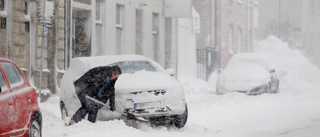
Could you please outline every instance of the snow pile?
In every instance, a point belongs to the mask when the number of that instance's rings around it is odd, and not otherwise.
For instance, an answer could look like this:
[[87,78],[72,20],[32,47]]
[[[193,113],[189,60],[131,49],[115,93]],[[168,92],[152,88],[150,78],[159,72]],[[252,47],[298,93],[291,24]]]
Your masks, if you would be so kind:
[[280,92],[286,94],[290,94],[293,92],[301,93],[303,94],[306,92],[310,93],[310,95],[319,94],[320,90],[320,69],[313,64],[305,57],[304,57],[300,51],[290,49],[287,43],[282,42],[281,40],[274,36],[270,36],[266,39],[256,43],[254,48],[254,52],[268,55],[271,59],[277,66],[278,73],[280,78]]

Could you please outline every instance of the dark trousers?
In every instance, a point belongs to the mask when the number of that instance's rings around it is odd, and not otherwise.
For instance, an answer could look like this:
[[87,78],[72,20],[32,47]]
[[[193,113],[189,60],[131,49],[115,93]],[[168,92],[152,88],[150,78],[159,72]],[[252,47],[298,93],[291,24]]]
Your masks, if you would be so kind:
[[76,123],[80,121],[88,114],[88,121],[93,122],[91,123],[95,123],[97,116],[98,110],[104,106],[102,105],[97,103],[91,100],[86,98],[87,99],[85,99],[81,102],[81,106],[74,115],[73,114],[72,120]]

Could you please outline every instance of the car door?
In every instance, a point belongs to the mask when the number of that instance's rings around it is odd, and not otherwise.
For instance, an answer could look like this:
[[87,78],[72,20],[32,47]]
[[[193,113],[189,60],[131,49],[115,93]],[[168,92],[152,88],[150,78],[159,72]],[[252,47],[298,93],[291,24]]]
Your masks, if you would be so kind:
[[14,130],[13,114],[14,112],[14,100],[12,96],[10,89],[9,91],[8,83],[5,77],[4,72],[1,67],[1,64],[0,67],[0,88],[1,86],[0,99],[0,136],[8,136],[12,135],[8,133],[13,130]]
[[31,114],[31,99],[32,95],[30,92],[33,90],[27,85],[26,85],[20,71],[19,70],[14,64],[8,62],[6,63],[1,63],[2,67],[6,74],[8,81],[10,85],[10,90],[13,95],[14,103],[14,113],[13,118],[15,133],[15,135],[19,135],[24,133],[25,129],[25,127],[28,127],[28,124],[32,115]]

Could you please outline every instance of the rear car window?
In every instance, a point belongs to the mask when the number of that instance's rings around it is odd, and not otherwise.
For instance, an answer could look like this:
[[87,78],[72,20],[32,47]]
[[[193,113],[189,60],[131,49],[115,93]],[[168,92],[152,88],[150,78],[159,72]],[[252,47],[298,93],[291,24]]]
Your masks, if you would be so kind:
[[139,71],[148,71],[155,72],[157,71],[149,62],[145,61],[125,61],[127,62],[123,62],[117,63],[118,65],[121,69],[123,73],[128,73],[132,74]]
[[13,86],[14,87],[18,86],[22,84],[23,84],[23,80],[21,74],[17,68],[13,64],[5,62],[1,63],[1,65],[3,68],[5,72],[8,79],[9,83],[12,89]]

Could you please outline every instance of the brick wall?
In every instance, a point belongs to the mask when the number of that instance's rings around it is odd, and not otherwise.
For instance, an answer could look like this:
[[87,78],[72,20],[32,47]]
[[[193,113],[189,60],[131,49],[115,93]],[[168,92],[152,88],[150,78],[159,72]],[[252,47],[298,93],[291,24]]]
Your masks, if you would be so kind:
[[[252,37],[252,33],[250,34],[252,31],[252,6],[249,6],[249,15],[248,12],[248,0],[224,0],[222,1],[221,10],[221,52],[221,65],[220,63],[221,68],[224,68],[231,57],[235,54],[239,52],[248,52],[250,48],[248,46],[252,47],[252,42],[247,42],[253,39],[249,38]],[[248,29],[249,26],[249,31]]]

